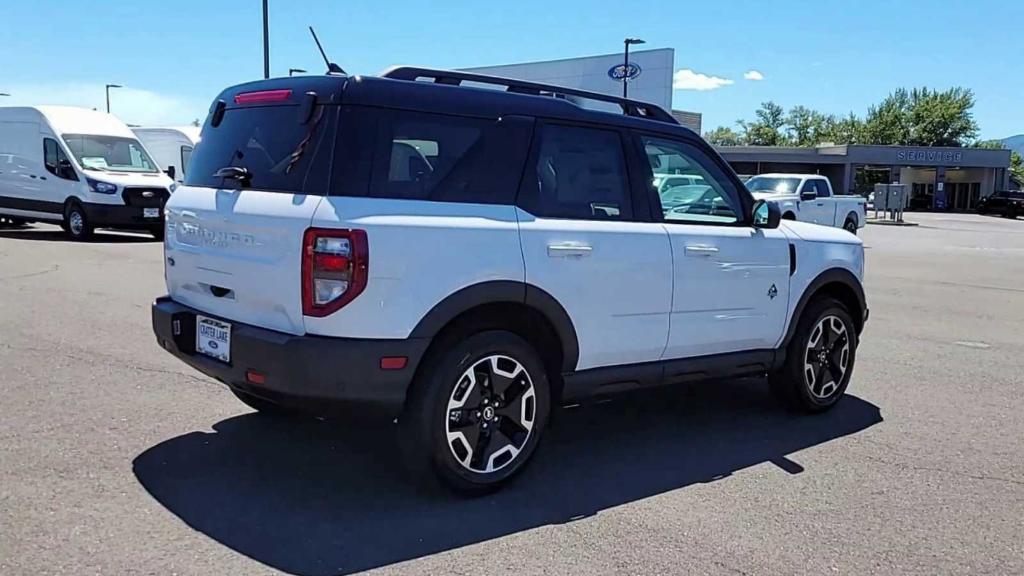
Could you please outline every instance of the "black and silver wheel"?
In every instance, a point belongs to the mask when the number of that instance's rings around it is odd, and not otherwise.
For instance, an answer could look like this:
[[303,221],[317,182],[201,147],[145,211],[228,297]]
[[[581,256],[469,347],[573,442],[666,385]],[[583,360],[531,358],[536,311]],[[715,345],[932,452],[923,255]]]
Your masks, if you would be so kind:
[[67,206],[64,217],[63,227],[68,237],[73,240],[82,241],[89,239],[92,235],[93,229],[90,224],[83,208],[76,201]]
[[856,235],[858,228],[857,221],[852,218],[847,218],[843,226],[844,229],[852,234]]
[[850,341],[848,331],[842,320],[837,315],[828,315],[821,319],[812,331],[804,353],[803,379],[809,393],[816,399],[827,400],[834,394],[843,380],[849,366],[850,352]]
[[536,420],[536,392],[532,379],[523,365],[513,358],[502,355],[491,355],[479,360],[465,371],[452,391],[448,404],[448,416],[445,427],[446,439],[451,454],[463,468],[473,473],[488,474],[499,471],[513,462],[516,456],[521,453],[529,440]]
[[779,371],[770,374],[770,383],[775,394],[792,409],[808,412],[819,412],[829,409],[842,397],[851,379],[858,340],[855,326],[849,313],[841,303],[831,298],[817,298],[810,303],[800,318],[796,331],[787,349],[785,363]]
[[514,333],[502,331],[488,331],[475,334],[441,350],[432,358],[426,359],[422,375],[415,384],[401,420],[403,449],[414,471],[422,474],[430,469],[449,487],[461,492],[478,493],[495,489],[522,469],[534,452],[547,422],[550,409],[549,387],[542,361],[532,346]]

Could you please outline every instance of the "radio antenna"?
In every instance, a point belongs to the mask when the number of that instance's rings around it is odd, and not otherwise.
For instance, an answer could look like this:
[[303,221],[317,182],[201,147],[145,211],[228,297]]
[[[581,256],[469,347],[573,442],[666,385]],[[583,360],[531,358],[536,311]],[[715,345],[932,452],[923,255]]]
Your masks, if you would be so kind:
[[323,48],[312,26],[309,26],[309,30],[318,48],[327,67],[327,75],[336,74],[346,75],[346,73],[340,66],[330,61]]

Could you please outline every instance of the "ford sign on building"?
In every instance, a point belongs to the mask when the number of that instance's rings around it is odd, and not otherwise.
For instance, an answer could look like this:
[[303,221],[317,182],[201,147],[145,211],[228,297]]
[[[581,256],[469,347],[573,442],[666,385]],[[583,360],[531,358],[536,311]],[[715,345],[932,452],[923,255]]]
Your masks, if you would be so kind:
[[[630,52],[628,67],[624,62],[622,53],[526,63],[491,66],[464,69],[470,72],[557,85],[608,94],[614,96],[622,96],[622,79],[629,77],[629,98],[656,104],[668,110],[672,109],[672,84],[674,68],[674,49],[668,48]],[[691,121],[683,124],[700,132],[700,114],[689,113],[684,116],[676,114],[677,118],[686,118]],[[615,106],[585,101],[584,106],[612,110]]]

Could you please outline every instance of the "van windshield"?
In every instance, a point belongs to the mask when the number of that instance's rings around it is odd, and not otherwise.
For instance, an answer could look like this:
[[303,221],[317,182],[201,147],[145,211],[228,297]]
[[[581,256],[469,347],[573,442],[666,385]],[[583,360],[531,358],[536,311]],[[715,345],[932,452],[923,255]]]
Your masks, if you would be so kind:
[[142,173],[154,173],[159,172],[157,166],[149,156],[138,140],[132,138],[98,135],[72,134],[65,134],[63,138],[68,148],[83,169],[88,170]]

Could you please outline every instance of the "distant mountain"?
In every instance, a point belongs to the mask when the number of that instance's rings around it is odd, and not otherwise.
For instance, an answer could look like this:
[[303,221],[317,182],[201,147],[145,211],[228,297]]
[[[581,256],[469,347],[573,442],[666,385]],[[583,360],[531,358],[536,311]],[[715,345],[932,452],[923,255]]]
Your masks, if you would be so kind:
[[1006,138],[1002,140],[1003,144],[1009,149],[1017,151],[1019,154],[1024,155],[1024,133],[1019,135],[1013,136]]

